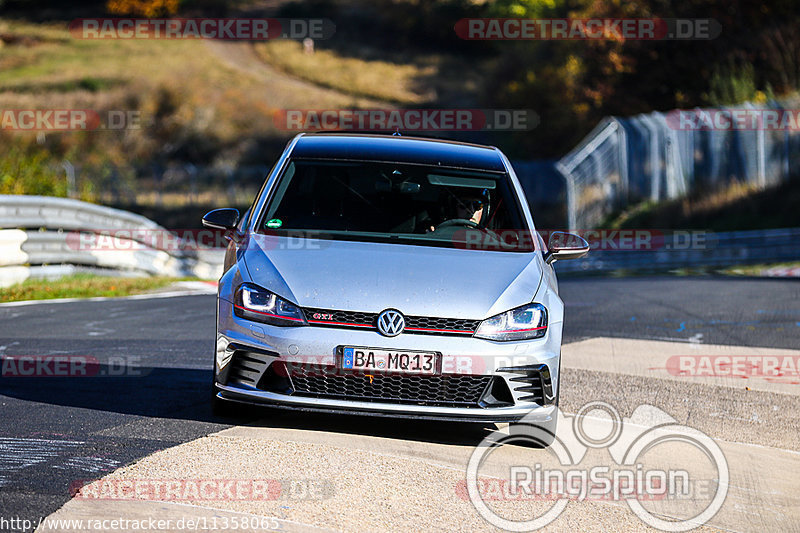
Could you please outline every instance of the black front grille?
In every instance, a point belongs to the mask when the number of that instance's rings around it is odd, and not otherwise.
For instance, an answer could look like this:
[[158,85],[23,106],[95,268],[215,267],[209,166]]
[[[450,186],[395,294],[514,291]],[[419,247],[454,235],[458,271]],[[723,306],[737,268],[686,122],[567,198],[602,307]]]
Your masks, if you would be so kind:
[[334,399],[343,399],[361,401],[396,402],[420,405],[462,407],[479,407],[478,403],[491,380],[492,376],[454,375],[424,376],[416,375],[378,374],[367,375],[362,373],[350,372],[331,367],[315,370],[295,369],[291,374],[291,381],[294,395]]
[[[461,335],[467,336],[472,335],[479,325],[480,320],[413,316],[405,316],[405,333],[418,334]],[[376,329],[378,313],[372,313],[311,308],[304,308],[304,314],[311,325],[332,327],[365,329]]]
[[464,331],[470,334],[474,333],[481,321],[476,320],[458,319],[447,318],[425,317],[410,316],[406,318],[406,329],[416,328],[429,329],[445,330]]

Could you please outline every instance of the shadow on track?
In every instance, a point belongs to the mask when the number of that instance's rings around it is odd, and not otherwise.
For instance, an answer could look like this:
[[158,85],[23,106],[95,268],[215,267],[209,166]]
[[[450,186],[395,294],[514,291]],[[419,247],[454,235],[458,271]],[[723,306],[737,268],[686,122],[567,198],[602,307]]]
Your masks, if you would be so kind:
[[466,424],[450,422],[304,412],[242,404],[235,404],[232,416],[218,417],[211,412],[211,371],[187,368],[134,367],[126,369],[127,375],[118,377],[119,369],[107,364],[96,364],[90,368],[89,375],[69,377],[5,377],[0,377],[0,394],[17,399],[75,408],[95,410],[147,417],[208,422],[229,425],[244,425],[376,436],[387,438],[432,442],[454,445],[474,446],[496,427],[490,424]]

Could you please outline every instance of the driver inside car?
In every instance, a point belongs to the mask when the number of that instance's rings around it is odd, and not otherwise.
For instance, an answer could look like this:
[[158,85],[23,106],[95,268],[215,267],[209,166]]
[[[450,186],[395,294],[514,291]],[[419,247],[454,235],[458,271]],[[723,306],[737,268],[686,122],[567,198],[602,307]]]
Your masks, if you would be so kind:
[[[429,231],[433,232],[445,222],[458,220],[466,222],[461,224],[461,226],[468,226],[470,222],[475,225],[480,225],[485,216],[485,200],[477,195],[454,196],[450,206],[445,217],[437,226],[431,225]],[[453,225],[451,223],[446,225]]]
[[457,214],[456,218],[469,220],[479,225],[483,217],[484,209],[484,201],[479,198],[473,198],[471,199],[462,199],[457,202]]

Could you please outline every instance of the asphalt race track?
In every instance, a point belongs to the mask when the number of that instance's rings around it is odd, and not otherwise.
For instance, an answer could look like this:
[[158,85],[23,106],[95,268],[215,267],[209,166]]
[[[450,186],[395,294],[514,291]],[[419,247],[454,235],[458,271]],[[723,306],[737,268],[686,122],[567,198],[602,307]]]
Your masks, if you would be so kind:
[[[209,401],[214,323],[214,295],[145,299],[130,299],[0,306],[0,356],[80,355],[95,358],[100,365],[94,377],[0,377],[0,515],[38,519],[56,511],[70,499],[70,488],[82,480],[96,479],[149,455],[238,425],[251,424],[260,431],[294,431],[307,438],[325,435],[377,436],[395,442],[472,446],[487,433],[484,428],[429,423],[320,415],[306,416],[249,408],[234,420],[213,418]],[[678,343],[682,346],[708,344],[800,350],[800,280],[655,277],[622,279],[581,278],[561,280],[561,294],[566,304],[565,344],[587,342],[597,338],[635,339]],[[577,409],[586,397],[612,401],[623,411],[648,401],[716,438],[788,450],[800,451],[800,419],[796,392],[789,393],[689,383],[579,365],[571,367],[565,358],[562,409]],[[730,413],[741,408],[742,418]]]
[[560,293],[567,307],[565,330],[565,343],[582,338],[604,336],[674,341],[696,341],[709,344],[716,344],[800,349],[800,282],[789,279],[671,278],[626,278],[597,280],[584,278],[561,281]]

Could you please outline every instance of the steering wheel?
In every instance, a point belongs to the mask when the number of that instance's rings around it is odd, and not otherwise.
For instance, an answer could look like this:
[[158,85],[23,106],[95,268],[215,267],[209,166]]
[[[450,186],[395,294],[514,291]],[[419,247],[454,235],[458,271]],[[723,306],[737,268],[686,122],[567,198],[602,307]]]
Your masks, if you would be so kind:
[[436,230],[447,227],[459,225],[473,228],[478,229],[480,225],[471,220],[465,219],[450,219],[445,221],[444,221],[437,226]]

